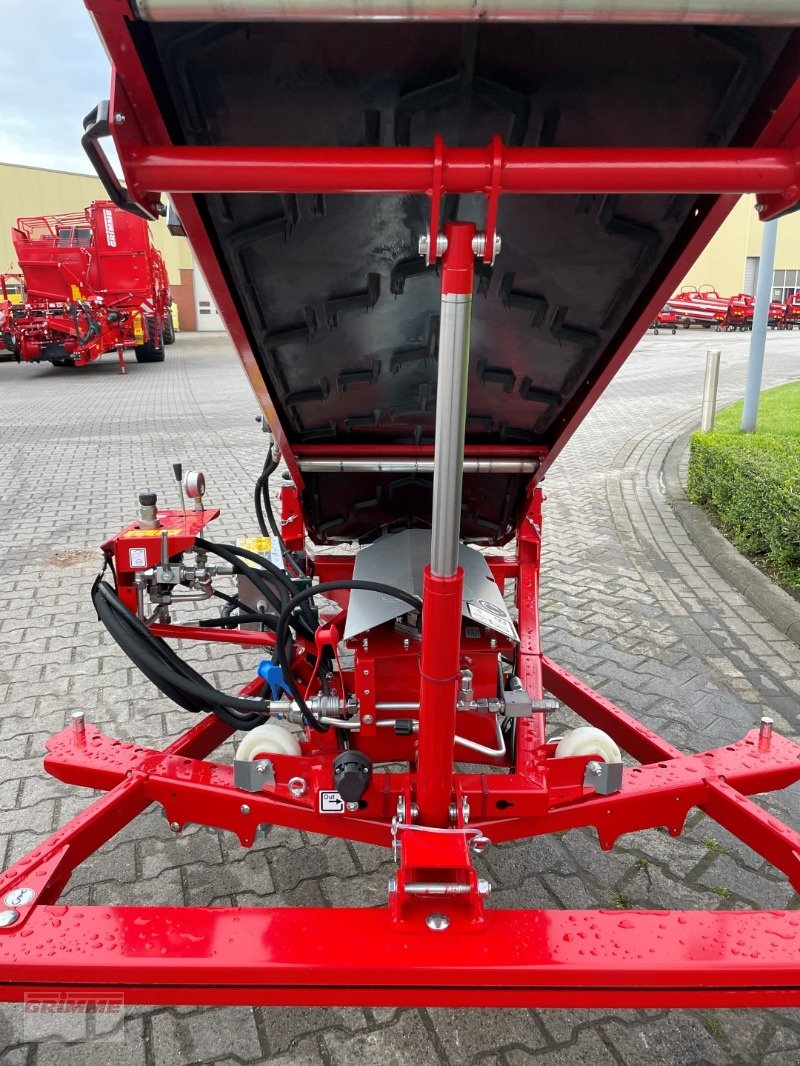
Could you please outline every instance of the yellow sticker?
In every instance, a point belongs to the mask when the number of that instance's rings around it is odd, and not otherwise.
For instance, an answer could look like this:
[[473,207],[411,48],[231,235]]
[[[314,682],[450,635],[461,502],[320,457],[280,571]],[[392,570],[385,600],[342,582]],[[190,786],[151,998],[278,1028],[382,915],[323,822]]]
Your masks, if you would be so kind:
[[238,538],[237,546],[241,548],[255,552],[269,553],[271,549],[271,541],[270,537],[261,536],[257,537]]
[[184,530],[178,528],[166,529],[140,529],[130,530],[123,534],[123,538],[156,537],[160,537],[164,531],[170,536],[180,535],[184,533]]

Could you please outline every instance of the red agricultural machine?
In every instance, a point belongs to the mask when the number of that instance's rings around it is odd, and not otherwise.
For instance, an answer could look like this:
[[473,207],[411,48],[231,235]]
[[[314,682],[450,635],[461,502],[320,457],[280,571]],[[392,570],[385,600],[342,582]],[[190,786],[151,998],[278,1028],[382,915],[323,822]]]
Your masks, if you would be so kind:
[[699,289],[689,286],[684,286],[679,293],[670,298],[667,306],[676,314],[679,323],[685,330],[696,324],[719,331],[744,331],[752,328],[755,301],[753,296],[741,292],[731,297],[722,297],[712,286],[704,286]]
[[678,323],[679,321],[677,313],[667,304],[662,309],[656,316],[652,325],[652,330],[655,336],[662,330],[670,330],[673,335],[677,332]]
[[800,292],[791,295],[786,299],[785,307],[784,324],[787,329],[793,329],[795,325],[800,325]]
[[[123,996],[128,1002],[628,1007],[800,1005],[800,915],[794,911],[572,911],[492,908],[474,856],[503,842],[591,826],[606,850],[623,834],[660,825],[677,837],[694,807],[716,820],[800,887],[800,836],[748,798],[800,781],[800,745],[773,732],[769,718],[725,747],[685,754],[550,659],[541,647],[538,615],[544,476],[741,193],[756,191],[762,220],[797,208],[800,160],[800,39],[793,5],[694,3],[652,0],[640,14],[604,3],[316,2],[287,5],[260,0],[86,0],[114,66],[112,98],[86,118],[84,142],[114,201],[147,219],[161,216],[169,193],[275,438],[255,493],[276,556],[207,539],[216,510],[204,508],[202,475],[185,478],[190,510],[161,508],[154,492],[142,493],[140,516],[103,546],[107,569],[92,588],[98,616],[145,676],[197,721],[163,751],[119,742],[86,723],[82,710],[47,744],[46,769],[59,779],[106,793],[1,876],[0,986],[9,1000],[40,993]],[[395,858],[383,906],[335,908],[84,906],[57,902],[75,867],[154,802],[176,832],[193,822],[233,832],[246,847],[272,825],[380,845]],[[173,650],[173,639],[231,642],[253,655],[252,677],[237,694],[217,689]],[[265,491],[280,452],[288,471],[280,526]],[[583,722],[558,738],[547,718],[559,700]],[[127,186],[117,185],[100,140],[113,134]],[[185,617],[217,592],[226,604],[220,616]],[[234,762],[211,754],[236,732],[241,735]]]
[[164,360],[164,345],[174,342],[169,282],[163,258],[154,245],[147,221],[122,210],[111,201],[97,201],[79,213],[19,219],[11,235],[24,283],[24,300],[15,301],[5,296],[0,306],[0,332],[6,347],[22,362],[50,361],[54,366],[84,366],[110,351],[122,352],[125,347],[134,347],[137,362],[159,362]]

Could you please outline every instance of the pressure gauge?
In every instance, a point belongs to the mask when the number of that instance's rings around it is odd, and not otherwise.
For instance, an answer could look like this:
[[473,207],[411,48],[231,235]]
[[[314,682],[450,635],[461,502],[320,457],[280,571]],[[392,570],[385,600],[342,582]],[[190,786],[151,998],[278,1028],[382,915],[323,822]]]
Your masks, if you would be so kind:
[[195,508],[202,508],[202,498],[206,490],[205,476],[202,472],[194,471],[190,471],[185,476],[183,480],[183,486],[187,497],[195,501]]

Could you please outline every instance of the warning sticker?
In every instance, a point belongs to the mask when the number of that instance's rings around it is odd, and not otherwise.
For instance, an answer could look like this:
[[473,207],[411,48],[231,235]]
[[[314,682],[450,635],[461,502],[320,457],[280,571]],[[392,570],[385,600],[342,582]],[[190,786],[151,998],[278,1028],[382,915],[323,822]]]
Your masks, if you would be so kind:
[[239,538],[237,542],[238,547],[246,549],[254,552],[265,553],[269,553],[271,548],[271,538],[264,536],[250,537]]
[[147,551],[143,548],[129,548],[129,566],[133,569],[147,568]]
[[[237,540],[238,547],[266,556],[275,565],[285,570],[279,543],[266,536],[258,537],[244,537]],[[253,566],[257,565],[252,560],[242,559],[246,565]]]
[[319,794],[319,813],[323,814],[332,813],[343,813],[345,808],[344,801],[337,791],[321,791]]
[[483,600],[475,602],[466,602],[470,617],[475,621],[489,628],[506,635],[513,641],[518,641],[516,630],[510,618],[495,605]]
[[157,529],[141,529],[129,530],[123,534],[123,538],[127,539],[131,539],[143,537],[159,537],[164,532],[171,536],[184,534],[184,530],[177,528],[173,528],[167,529],[159,528]]

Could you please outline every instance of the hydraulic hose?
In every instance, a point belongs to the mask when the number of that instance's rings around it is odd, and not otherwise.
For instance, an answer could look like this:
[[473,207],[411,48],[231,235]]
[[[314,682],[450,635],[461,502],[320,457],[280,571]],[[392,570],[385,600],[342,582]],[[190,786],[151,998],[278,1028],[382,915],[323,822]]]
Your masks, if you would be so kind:
[[286,604],[281,612],[276,629],[276,644],[275,648],[277,660],[282,669],[284,679],[307,724],[317,731],[325,731],[328,727],[319,723],[307,705],[294,680],[287,651],[287,637],[290,637],[289,626],[292,614],[296,608],[316,595],[339,590],[356,590],[377,592],[405,602],[413,609],[422,612],[422,602],[417,596],[388,585],[364,580],[342,580],[321,583],[301,591]]
[[186,663],[160,638],[155,636],[141,620],[122,603],[109,585],[98,578],[92,588],[92,600],[99,617],[115,641],[149,680],[179,706],[192,713],[211,711],[234,728],[248,730],[262,722],[271,714],[271,702],[266,700],[233,696],[213,687],[199,673]]
[[297,576],[303,576],[304,571],[298,560],[289,550],[282,536],[277,524],[269,495],[269,479],[279,465],[279,461],[274,457],[272,447],[270,447],[261,473],[255,485],[254,492],[254,503],[257,521],[262,536],[272,535],[278,543],[283,558],[290,566]]
[[[81,346],[85,344],[99,334],[100,330],[100,324],[94,319],[86,308],[75,304],[69,304],[69,315],[75,327],[76,333],[76,338]],[[81,334],[79,322],[78,318],[79,310],[82,310],[87,316],[89,323],[85,334]]]

